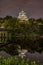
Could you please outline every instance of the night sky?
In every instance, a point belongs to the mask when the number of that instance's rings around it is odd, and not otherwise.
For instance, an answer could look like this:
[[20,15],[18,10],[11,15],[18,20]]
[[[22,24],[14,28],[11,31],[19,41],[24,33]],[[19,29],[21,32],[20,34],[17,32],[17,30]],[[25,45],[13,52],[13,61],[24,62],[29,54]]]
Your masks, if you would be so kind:
[[19,12],[22,10],[24,10],[25,11],[27,16],[30,18],[30,17],[35,18],[41,18],[39,17],[43,18],[43,0],[0,0],[0,17],[4,17],[8,15],[9,16],[17,17]]

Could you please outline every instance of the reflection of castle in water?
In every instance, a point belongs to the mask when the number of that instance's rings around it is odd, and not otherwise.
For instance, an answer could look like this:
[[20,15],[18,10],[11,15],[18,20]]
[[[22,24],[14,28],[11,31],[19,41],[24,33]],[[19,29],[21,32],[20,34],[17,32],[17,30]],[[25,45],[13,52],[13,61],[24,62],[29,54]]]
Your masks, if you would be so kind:
[[27,18],[26,13],[22,10],[19,14],[18,19],[22,20],[20,21],[25,21],[23,20],[27,21],[28,20],[28,16]]

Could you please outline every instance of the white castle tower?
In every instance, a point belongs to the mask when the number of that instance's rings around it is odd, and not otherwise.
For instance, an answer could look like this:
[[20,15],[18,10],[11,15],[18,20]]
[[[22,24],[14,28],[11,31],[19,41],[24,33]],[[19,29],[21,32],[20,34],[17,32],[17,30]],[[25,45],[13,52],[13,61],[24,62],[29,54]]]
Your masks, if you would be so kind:
[[27,17],[25,12],[22,10],[19,14],[18,19],[20,19],[22,21],[28,21],[28,17]]

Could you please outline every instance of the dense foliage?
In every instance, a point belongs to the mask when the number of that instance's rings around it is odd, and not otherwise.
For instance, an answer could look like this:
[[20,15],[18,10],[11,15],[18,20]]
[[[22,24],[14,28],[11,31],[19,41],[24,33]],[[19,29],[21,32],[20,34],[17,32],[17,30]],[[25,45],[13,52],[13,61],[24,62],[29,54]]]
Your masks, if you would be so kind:
[[0,57],[0,65],[41,65],[43,64],[38,64],[40,63],[33,61],[31,62],[27,59],[22,59],[20,60],[19,58],[13,57],[6,59],[4,57]]
[[[13,54],[11,53],[15,54],[14,51],[15,49],[15,53],[18,47],[18,45],[21,46],[21,49],[26,49],[31,52],[36,52],[34,51],[42,52],[43,50],[43,19],[39,18],[41,19],[34,19],[32,18],[27,21],[24,21],[20,22],[20,20],[16,18],[14,18],[10,16],[6,16],[5,18],[0,18],[0,27],[3,26],[8,29],[11,29],[15,32],[12,32],[12,39],[8,42],[10,43],[12,43],[5,46],[2,48],[0,48],[6,51],[11,54]],[[18,54],[17,52],[16,54]],[[9,51],[8,52],[8,50],[9,50]]]

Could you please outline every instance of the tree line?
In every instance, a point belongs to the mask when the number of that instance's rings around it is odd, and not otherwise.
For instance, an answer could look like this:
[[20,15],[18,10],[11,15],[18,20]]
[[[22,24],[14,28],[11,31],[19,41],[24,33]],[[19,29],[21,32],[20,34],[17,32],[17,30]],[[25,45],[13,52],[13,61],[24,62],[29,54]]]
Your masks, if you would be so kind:
[[[14,31],[13,33],[12,31],[12,39],[8,42],[12,44],[9,44],[1,48],[1,51],[3,49],[4,50],[11,54],[13,53],[14,54],[18,54],[17,50],[19,45],[21,48],[22,49],[26,49],[30,52],[36,52],[34,51],[41,52],[43,51],[43,19],[39,18],[40,19],[29,18],[28,21],[23,20],[22,22],[20,19],[12,17],[13,16],[7,16],[3,18],[0,18],[0,27],[3,26],[8,29],[10,29]],[[16,53],[14,53],[15,50]]]

